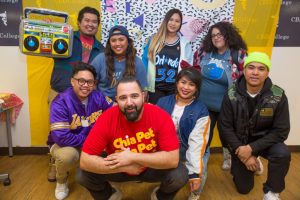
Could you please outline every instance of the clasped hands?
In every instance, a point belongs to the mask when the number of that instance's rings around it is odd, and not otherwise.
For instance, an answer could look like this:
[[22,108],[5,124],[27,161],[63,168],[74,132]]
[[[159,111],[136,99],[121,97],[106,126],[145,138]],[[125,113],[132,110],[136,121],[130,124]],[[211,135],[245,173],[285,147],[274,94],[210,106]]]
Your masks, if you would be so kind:
[[260,167],[259,162],[256,157],[252,155],[252,149],[250,145],[243,145],[245,146],[240,146],[236,149],[235,153],[241,161],[242,162],[244,163],[248,170],[255,172],[256,171],[260,170]]
[[141,173],[145,168],[141,165],[137,163],[134,162],[134,156],[135,153],[130,151],[130,149],[128,148],[121,147],[121,152],[114,153],[109,155],[105,158],[104,159],[104,165],[110,168],[111,169],[118,169],[121,171],[131,175],[137,175]]

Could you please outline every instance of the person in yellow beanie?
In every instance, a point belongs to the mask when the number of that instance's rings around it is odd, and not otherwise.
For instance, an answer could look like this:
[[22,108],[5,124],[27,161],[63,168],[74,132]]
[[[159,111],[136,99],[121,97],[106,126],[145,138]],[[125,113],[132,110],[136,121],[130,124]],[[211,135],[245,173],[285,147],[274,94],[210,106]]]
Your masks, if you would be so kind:
[[263,186],[264,195],[263,200],[279,200],[279,194],[285,189],[285,177],[289,168],[291,157],[290,152],[284,142],[287,138],[290,130],[290,126],[288,101],[283,89],[273,84],[271,80],[268,76],[271,67],[271,63],[268,55],[262,52],[254,52],[249,54],[244,63],[244,73],[230,89],[224,97],[221,109],[219,121],[220,136],[228,146],[231,153],[232,159],[231,173],[233,177],[233,180],[239,193],[246,194],[250,192],[254,186],[254,178],[255,172],[260,170],[260,165],[257,157],[260,156],[268,160],[268,174],[267,179]]

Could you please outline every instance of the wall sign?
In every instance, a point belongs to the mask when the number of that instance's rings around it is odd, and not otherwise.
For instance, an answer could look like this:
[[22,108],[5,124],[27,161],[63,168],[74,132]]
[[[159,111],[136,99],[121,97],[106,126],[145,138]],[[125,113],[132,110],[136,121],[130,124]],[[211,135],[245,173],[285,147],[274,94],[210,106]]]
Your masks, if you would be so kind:
[[300,1],[298,0],[282,0],[282,2],[279,17],[279,21],[275,37],[274,47],[299,47],[300,45],[300,39],[299,34],[300,36]]
[[20,0],[0,0],[0,46],[18,46],[19,44],[19,30],[20,18],[22,15],[22,1]]

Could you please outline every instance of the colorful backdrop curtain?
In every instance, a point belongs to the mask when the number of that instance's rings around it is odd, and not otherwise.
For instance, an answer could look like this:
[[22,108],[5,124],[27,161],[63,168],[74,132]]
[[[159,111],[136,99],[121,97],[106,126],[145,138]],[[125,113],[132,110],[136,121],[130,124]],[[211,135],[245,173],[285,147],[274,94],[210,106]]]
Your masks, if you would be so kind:
[[[146,39],[157,30],[166,12],[172,8],[179,8],[183,13],[184,17],[181,33],[187,37],[192,43],[194,50],[198,48],[208,29],[211,25],[219,21],[231,21],[239,28],[251,51],[256,50],[263,50],[270,54],[273,46],[276,28],[281,2],[276,0],[189,0],[105,0],[101,1],[91,0],[65,0],[61,1],[47,0],[28,0],[23,2],[23,7],[37,7],[64,11],[69,13],[70,19],[70,23],[77,29],[76,21],[78,11],[86,5],[101,9],[101,28],[96,37],[101,38],[102,44],[106,43],[109,29],[114,25],[119,24],[124,25],[128,28],[138,50],[139,56],[142,52],[142,47]],[[32,146],[40,146],[45,145],[49,131],[49,111],[48,98],[50,77],[53,65],[52,59],[33,56],[27,56],[27,64],[29,95],[31,138]],[[213,146],[220,146],[219,140],[216,136],[213,142]]]

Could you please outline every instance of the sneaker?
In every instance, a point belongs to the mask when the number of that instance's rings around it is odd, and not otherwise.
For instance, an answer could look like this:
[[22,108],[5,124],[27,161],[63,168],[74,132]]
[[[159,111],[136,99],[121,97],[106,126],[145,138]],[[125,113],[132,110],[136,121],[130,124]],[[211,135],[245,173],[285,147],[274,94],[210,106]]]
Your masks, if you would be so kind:
[[112,185],[114,193],[110,196],[109,200],[121,200],[123,195],[122,194],[122,193],[116,185]]
[[56,170],[55,161],[53,157],[51,156],[49,164],[48,175],[48,181],[51,182],[55,182],[56,180]]
[[159,188],[159,186],[157,186],[157,188],[156,186],[151,194],[151,200],[158,200],[157,195],[158,194],[156,194]]
[[222,169],[225,170],[230,170],[231,168],[231,155],[228,149],[223,147],[223,155],[224,161],[223,159]]
[[200,194],[199,193],[191,192],[188,198],[188,200],[199,200],[200,198]]
[[255,175],[259,176],[262,175],[264,170],[263,165],[260,159],[260,157],[257,157],[257,159],[259,163],[259,171],[258,169],[255,173]]
[[268,193],[264,194],[263,200],[280,200],[279,193],[274,193],[270,191]]
[[65,199],[68,195],[69,194],[69,190],[67,182],[63,183],[58,183],[57,181],[55,192],[55,196],[57,200],[61,200]]

